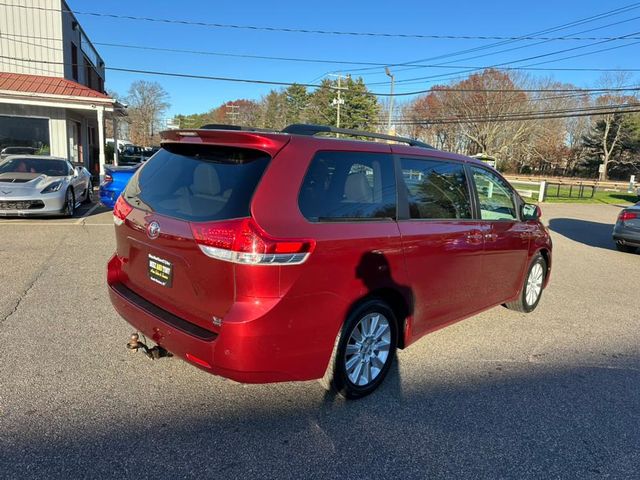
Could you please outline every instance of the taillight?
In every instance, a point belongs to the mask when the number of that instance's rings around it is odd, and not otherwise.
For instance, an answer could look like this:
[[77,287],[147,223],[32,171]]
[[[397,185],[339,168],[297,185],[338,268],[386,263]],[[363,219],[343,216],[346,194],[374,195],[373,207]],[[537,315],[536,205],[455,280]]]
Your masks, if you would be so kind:
[[637,219],[638,217],[638,213],[630,211],[622,211],[619,215],[618,220],[623,222],[628,220]]
[[228,221],[204,223],[192,223],[191,227],[195,241],[206,255],[217,259],[241,264],[256,265],[265,265],[300,264],[304,262],[315,247],[315,240],[287,239],[277,239],[267,234],[250,218]]
[[123,224],[126,218],[131,212],[133,209],[133,207],[127,203],[124,199],[122,195],[120,195],[117,200],[113,210],[113,218],[115,225],[119,226]]
[[108,174],[107,173],[104,177],[103,184],[107,184],[113,182],[113,178],[112,175]]

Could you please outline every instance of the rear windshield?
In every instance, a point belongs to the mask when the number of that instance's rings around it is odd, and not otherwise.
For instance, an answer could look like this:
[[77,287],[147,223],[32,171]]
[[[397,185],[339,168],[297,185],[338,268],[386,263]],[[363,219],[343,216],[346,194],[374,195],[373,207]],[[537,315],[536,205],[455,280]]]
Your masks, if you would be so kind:
[[163,148],[136,172],[124,191],[124,198],[135,207],[160,214],[189,221],[210,221],[245,217],[249,215],[251,197],[270,159],[267,154],[255,150],[216,146],[181,144],[170,144]]

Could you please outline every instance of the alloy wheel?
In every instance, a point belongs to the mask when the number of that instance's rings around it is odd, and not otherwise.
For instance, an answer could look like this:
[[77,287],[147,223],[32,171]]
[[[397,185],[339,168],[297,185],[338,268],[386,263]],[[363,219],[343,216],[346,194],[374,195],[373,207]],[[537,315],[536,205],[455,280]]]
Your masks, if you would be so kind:
[[539,298],[541,292],[544,275],[543,268],[540,263],[535,263],[531,269],[527,281],[525,293],[525,297],[526,301],[529,306],[533,306]]
[[73,192],[69,189],[66,194],[66,214],[70,217],[74,215],[75,209],[75,202]]
[[346,346],[345,363],[345,370],[350,382],[357,386],[364,386],[369,384],[377,378],[388,361],[391,347],[391,333],[389,321],[382,313],[374,312],[364,316],[353,329]]

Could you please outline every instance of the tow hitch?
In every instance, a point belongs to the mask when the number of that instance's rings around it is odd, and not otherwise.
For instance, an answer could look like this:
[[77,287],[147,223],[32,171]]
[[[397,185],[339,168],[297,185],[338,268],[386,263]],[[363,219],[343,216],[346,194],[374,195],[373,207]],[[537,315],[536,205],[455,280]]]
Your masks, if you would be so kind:
[[151,348],[150,348],[144,343],[139,340],[139,336],[137,333],[133,333],[130,338],[129,342],[127,344],[127,348],[134,351],[142,350],[145,355],[149,358],[153,360],[158,359],[164,357],[170,357],[173,355],[171,353],[162,347],[157,345]]

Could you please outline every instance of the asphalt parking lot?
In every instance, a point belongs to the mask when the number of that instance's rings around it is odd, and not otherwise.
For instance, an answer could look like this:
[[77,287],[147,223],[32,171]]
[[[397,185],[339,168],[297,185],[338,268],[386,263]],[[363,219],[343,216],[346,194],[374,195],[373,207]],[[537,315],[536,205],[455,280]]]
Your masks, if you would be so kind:
[[543,205],[544,221],[551,226],[555,249],[552,281],[537,310],[529,316],[498,308],[430,335],[399,354],[398,365],[379,392],[359,401],[346,402],[325,393],[317,382],[243,385],[208,375],[176,359],[149,360],[124,348],[131,328],[112,311],[106,291],[105,265],[114,245],[110,211],[84,209],[76,219],[0,220],[0,478],[388,478],[640,478],[640,337],[637,290],[640,255],[617,253],[609,236],[619,208],[606,205]]

